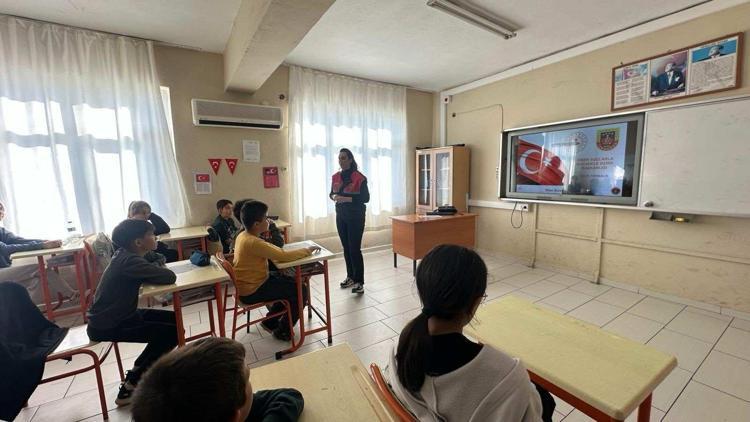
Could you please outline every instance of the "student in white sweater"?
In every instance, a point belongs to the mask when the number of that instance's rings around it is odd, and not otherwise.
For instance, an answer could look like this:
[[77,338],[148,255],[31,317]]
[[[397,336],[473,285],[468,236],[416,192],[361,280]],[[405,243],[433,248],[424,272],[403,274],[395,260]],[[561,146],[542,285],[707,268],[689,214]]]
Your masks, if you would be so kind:
[[422,312],[403,329],[397,347],[392,354],[388,368],[394,393],[420,421],[475,421],[534,422],[551,420],[555,402],[549,393],[531,383],[525,368],[519,360],[489,346],[475,343],[462,334],[463,327],[470,323],[478,307],[486,296],[487,268],[480,256],[470,249],[453,245],[440,245],[431,250],[420,263],[416,276],[417,289],[423,306]]

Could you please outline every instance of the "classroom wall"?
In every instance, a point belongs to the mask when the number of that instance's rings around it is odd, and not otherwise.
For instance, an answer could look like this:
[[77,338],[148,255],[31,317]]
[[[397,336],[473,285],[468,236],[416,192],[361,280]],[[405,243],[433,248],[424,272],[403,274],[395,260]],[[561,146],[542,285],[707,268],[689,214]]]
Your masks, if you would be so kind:
[[[192,213],[190,225],[208,224],[216,215],[215,202],[222,198],[236,199],[246,197],[261,199],[269,205],[270,213],[280,215],[282,219],[290,220],[291,193],[288,166],[288,131],[286,127],[278,131],[193,126],[190,100],[194,98],[280,106],[288,122],[289,67],[281,65],[253,95],[224,91],[223,55],[165,46],[155,46],[155,58],[157,71],[161,84],[170,88],[176,154]],[[409,89],[407,93],[407,118],[409,150],[413,151],[416,145],[431,145],[433,137],[432,130],[434,113],[433,94]],[[213,193],[209,195],[195,195],[191,176],[193,171],[211,172],[207,158],[239,158],[234,176],[230,174],[224,161],[218,175],[213,176]],[[261,141],[261,163],[246,163],[242,161],[242,143],[244,139]],[[280,170],[280,189],[263,189],[262,170],[263,166],[278,166]],[[386,245],[390,243],[390,230],[366,232],[362,247]],[[341,250],[338,238],[320,240],[321,244],[335,251]],[[413,204],[414,181],[410,179],[408,191]],[[285,96],[284,100],[279,99],[280,94]]]
[[[501,209],[472,207],[471,211],[479,213],[478,247],[526,258],[529,263],[559,269],[594,280],[598,277],[658,292],[750,313],[750,219],[699,216],[690,225],[649,220],[648,212],[544,204],[525,214],[522,228],[515,229],[510,225],[511,211]],[[471,199],[496,201],[497,183],[495,177],[500,136],[503,129],[610,113],[611,67],[735,32],[745,32],[745,43],[750,42],[750,3],[739,6],[556,63],[453,96],[447,111],[447,143],[467,143],[472,149]],[[743,87],[737,90],[683,100],[685,102],[750,93],[750,64],[746,45],[743,63]],[[516,214],[514,221],[518,226],[519,218]]]

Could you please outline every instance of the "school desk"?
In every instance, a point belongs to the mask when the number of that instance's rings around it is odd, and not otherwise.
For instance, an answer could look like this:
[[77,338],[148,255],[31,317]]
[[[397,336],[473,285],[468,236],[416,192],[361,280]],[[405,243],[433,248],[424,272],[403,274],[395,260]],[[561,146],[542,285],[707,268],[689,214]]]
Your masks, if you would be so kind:
[[[318,332],[327,331],[328,337],[328,343],[332,344],[332,336],[330,302],[328,264],[328,259],[332,258],[334,254],[326,249],[321,247],[314,242],[309,240],[285,245],[284,250],[293,250],[313,246],[317,246],[321,248],[319,252],[315,253],[310,256],[295,261],[287,262],[281,262],[273,261],[274,265],[280,270],[294,267],[298,298],[299,332],[300,336],[297,342],[292,344],[292,348],[276,353],[276,358],[280,359],[282,355],[294,352],[303,344],[306,336]],[[324,278],[325,304],[326,309],[324,315],[312,305],[312,297],[309,301],[308,305],[308,317],[312,317],[313,311],[324,325],[313,329],[306,330],[305,325],[305,319],[303,315],[305,304],[303,300],[303,289],[308,288],[303,285],[303,275],[305,279],[311,276],[321,274]],[[308,264],[315,264],[311,269]]]
[[397,254],[413,259],[413,272],[416,273],[416,261],[421,259],[434,247],[441,244],[454,244],[474,249],[476,233],[476,214],[466,213],[461,213],[451,216],[436,216],[413,214],[392,217],[392,245],[395,268],[397,264]]
[[361,362],[351,349],[347,343],[334,346],[256,368],[250,370],[250,381],[254,391],[265,389],[286,388],[294,388],[301,392],[304,398],[304,409],[299,420],[303,422],[372,421],[398,421],[378,395],[377,389]]
[[[85,264],[85,251],[83,239],[75,239],[68,242],[64,242],[62,246],[58,248],[33,250],[29,251],[17,252],[11,255],[12,260],[27,258],[37,258],[39,276],[42,289],[46,315],[50,321],[54,321],[56,317],[68,315],[80,312],[85,323],[87,320],[86,316],[87,306],[87,292],[85,287],[88,276],[88,270]],[[77,288],[79,293],[79,306],[75,308],[61,310],[57,311],[53,309],[49,288],[45,262],[45,256],[65,255],[66,254],[72,254],[75,268]]]
[[215,335],[214,326],[210,331],[185,338],[182,308],[181,292],[195,288],[213,285],[218,314],[219,336],[225,337],[225,316],[221,284],[229,279],[229,276],[212,256],[210,265],[202,267],[195,266],[188,260],[180,261],[167,264],[168,268],[172,269],[176,274],[177,278],[175,283],[166,285],[150,284],[142,284],[140,297],[149,297],[171,293],[173,297],[173,307],[176,319],[178,340],[178,346],[184,346],[186,342],[209,335]]
[[652,392],[678,364],[676,358],[653,348],[613,334],[591,324],[548,310],[516,297],[509,296],[479,308],[474,322],[467,327],[467,334],[486,344],[493,346],[521,359],[528,370],[532,380],[594,419],[600,421],[622,421],[638,407],[638,422],[649,422]]
[[178,255],[178,259],[181,260],[185,259],[183,252],[183,245],[181,241],[191,239],[200,239],[201,246],[201,250],[205,252],[207,251],[207,241],[206,239],[208,235],[207,226],[191,226],[193,227],[175,228],[171,229],[169,233],[163,234],[158,236],[158,240],[163,242],[170,241],[176,242]]
[[289,241],[288,229],[292,226],[291,223],[285,221],[280,219],[278,219],[274,221],[274,222],[277,227],[283,234],[285,243],[288,243]]

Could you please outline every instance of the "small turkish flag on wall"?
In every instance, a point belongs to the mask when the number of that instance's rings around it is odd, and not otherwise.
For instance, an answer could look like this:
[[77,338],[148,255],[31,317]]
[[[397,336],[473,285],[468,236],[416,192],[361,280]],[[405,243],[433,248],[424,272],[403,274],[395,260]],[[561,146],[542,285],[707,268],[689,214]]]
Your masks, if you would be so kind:
[[209,158],[208,160],[212,169],[213,169],[214,173],[217,175],[221,165],[222,159],[218,158]]
[[229,169],[231,174],[234,174],[236,167],[237,167],[238,159],[234,158],[235,159],[230,158],[226,158],[225,160]]

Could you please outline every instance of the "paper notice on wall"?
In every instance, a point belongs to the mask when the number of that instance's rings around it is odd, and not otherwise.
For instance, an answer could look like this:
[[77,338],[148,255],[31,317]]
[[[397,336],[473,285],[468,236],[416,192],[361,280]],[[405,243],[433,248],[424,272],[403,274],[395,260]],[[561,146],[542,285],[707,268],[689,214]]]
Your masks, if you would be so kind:
[[690,50],[691,65],[689,93],[693,94],[735,87],[737,83],[737,66],[738,36],[728,38],[699,46]]
[[248,162],[260,162],[260,142],[251,140],[243,140],[243,161]]
[[648,61],[640,63],[626,66],[616,69],[614,77],[614,108],[621,108],[646,102],[648,97]]
[[194,188],[195,194],[202,195],[207,195],[212,193],[212,186],[210,173],[204,172],[193,172]]

